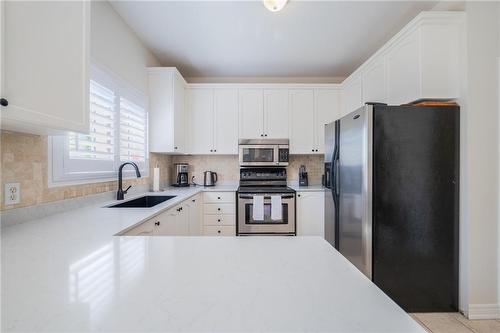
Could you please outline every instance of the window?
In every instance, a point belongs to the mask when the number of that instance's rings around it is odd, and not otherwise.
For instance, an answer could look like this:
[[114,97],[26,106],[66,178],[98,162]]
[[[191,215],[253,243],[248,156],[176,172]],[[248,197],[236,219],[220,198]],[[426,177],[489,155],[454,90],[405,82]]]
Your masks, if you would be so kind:
[[[89,134],[72,133],[64,136],[52,136],[49,141],[49,160],[52,165],[49,177],[52,185],[80,182],[87,182],[112,179],[116,179],[118,166],[125,161],[132,161],[137,163],[142,173],[147,176],[148,170],[148,147],[147,132],[148,126],[147,119],[146,96],[132,88],[116,76],[93,65],[91,75],[89,91]],[[135,176],[132,170],[124,171],[125,176]]]

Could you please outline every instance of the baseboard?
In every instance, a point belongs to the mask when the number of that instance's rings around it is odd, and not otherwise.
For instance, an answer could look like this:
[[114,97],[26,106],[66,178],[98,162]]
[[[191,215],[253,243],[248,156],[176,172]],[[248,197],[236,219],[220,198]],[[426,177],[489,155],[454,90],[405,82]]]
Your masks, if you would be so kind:
[[467,317],[472,320],[477,319],[500,319],[500,304],[469,304]]

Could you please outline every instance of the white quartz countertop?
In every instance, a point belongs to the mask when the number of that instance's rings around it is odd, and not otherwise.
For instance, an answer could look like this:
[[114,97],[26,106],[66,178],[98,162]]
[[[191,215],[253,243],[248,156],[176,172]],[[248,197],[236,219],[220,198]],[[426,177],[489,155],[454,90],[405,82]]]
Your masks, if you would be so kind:
[[[177,202],[164,203],[150,209],[121,209],[101,208],[109,203],[87,207],[2,229],[2,311],[1,315],[2,331],[44,331],[48,332],[87,331],[215,331],[302,331],[357,332],[425,332],[411,318],[324,240],[318,237],[123,237],[113,235],[205,189],[192,187],[165,191],[156,194],[178,194]],[[208,190],[225,190],[217,187]]]

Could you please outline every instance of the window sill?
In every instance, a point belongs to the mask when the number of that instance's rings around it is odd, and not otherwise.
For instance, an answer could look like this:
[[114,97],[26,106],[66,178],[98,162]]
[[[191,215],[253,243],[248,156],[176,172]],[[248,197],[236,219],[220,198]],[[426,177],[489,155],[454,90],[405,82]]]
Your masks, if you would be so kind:
[[[55,182],[50,179],[52,177],[49,177],[48,182],[48,188],[54,188],[75,185],[89,185],[102,183],[115,181],[115,182],[119,181],[117,177],[111,177],[101,178],[89,179],[73,180],[59,181]],[[127,176],[123,175],[123,180],[128,180],[148,178],[150,173],[141,171],[142,178],[138,178],[134,175]]]

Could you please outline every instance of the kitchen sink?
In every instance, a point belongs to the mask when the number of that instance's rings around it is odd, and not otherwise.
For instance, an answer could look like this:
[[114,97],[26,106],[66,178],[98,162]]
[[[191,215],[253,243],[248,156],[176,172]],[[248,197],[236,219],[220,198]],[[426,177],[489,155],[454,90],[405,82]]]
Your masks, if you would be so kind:
[[163,202],[167,201],[176,197],[177,196],[152,196],[146,195],[148,196],[144,196],[128,201],[124,202],[107,207],[110,208],[149,208],[157,205]]

